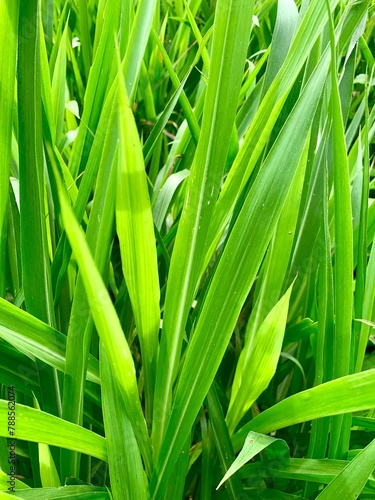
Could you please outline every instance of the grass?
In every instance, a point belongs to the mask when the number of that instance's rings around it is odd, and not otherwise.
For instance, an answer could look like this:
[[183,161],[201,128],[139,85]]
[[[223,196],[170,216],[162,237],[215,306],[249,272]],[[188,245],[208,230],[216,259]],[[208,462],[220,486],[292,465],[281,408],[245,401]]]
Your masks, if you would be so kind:
[[216,0],[179,1],[31,0],[27,2],[0,0],[0,50],[4,56],[0,71],[0,408],[0,498],[197,499],[288,499],[375,498],[375,375],[374,340],[375,316],[374,89],[374,9],[371,1]]

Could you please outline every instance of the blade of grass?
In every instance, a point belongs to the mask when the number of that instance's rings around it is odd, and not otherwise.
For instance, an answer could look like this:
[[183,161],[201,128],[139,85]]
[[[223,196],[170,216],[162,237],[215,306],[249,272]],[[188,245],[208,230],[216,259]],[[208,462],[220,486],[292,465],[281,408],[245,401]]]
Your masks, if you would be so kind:
[[[53,367],[64,372],[65,366],[66,336],[24,311],[11,304],[7,301],[0,299],[0,337],[28,356],[34,356]],[[97,360],[89,355],[87,379],[93,382],[99,384],[99,372]]]
[[268,453],[272,448],[271,456],[273,455],[274,460],[289,456],[290,452],[289,448],[286,442],[283,440],[268,436],[251,431],[246,438],[243,448],[218,485],[217,489],[243,466],[255,456],[267,448]]
[[123,401],[115,379],[113,379],[110,365],[105,351],[101,347],[100,354],[100,371],[102,388],[103,406],[103,413],[111,481],[111,491],[114,498],[119,500],[123,498],[147,500],[147,482],[145,473],[143,469],[142,460],[132,426],[123,407]]
[[[242,472],[244,477],[248,476],[253,477],[255,476],[277,478],[303,480],[319,483],[327,484],[333,480],[348,465],[348,461],[326,459],[322,460],[312,459],[305,459],[287,458],[289,459],[269,460],[260,461],[243,467]],[[375,481],[372,479],[368,484],[374,485]]]
[[104,488],[93,486],[79,485],[81,486],[65,486],[58,488],[35,488],[19,491],[17,485],[17,496],[7,496],[5,500],[10,498],[30,500],[37,500],[41,498],[45,500],[51,500],[59,498],[77,500],[75,499],[90,500],[90,498],[95,498],[95,500],[112,500],[109,492]]
[[103,28],[98,47],[95,53],[86,87],[84,106],[80,125],[78,135],[74,143],[69,163],[69,167],[74,179],[85,169],[92,145],[94,135],[96,131],[103,108],[103,104],[108,89],[112,82],[110,78],[114,57],[114,34],[119,32],[119,25],[121,18],[121,1],[117,0],[110,3],[106,3]]
[[230,3],[219,1],[217,6],[213,36],[212,58],[200,136],[188,183],[188,191],[184,209],[181,218],[172,257],[165,304],[160,355],[157,374],[155,400],[162,410],[153,424],[153,442],[156,457],[169,419],[172,388],[178,365],[186,319],[193,300],[196,287],[203,261],[208,228],[217,196],[229,146],[229,142],[235,118],[235,111],[239,93],[247,45],[243,40],[248,40],[253,6],[253,1],[243,3],[235,0]]
[[[355,295],[355,308],[356,318],[360,317],[370,321],[375,297],[374,272],[374,243],[372,246],[368,263],[367,260],[367,237],[368,215],[369,181],[370,162],[369,153],[369,136],[368,132],[369,124],[368,93],[366,93],[365,110],[365,126],[363,158],[362,192],[361,215],[358,234],[357,269]],[[369,325],[361,324],[359,329],[356,328],[357,324],[355,327],[359,337],[358,343],[356,346],[355,371],[360,371],[364,359],[365,349],[369,336]],[[358,147],[359,145],[359,154],[362,155],[361,146],[361,136],[359,136]]]
[[2,110],[0,116],[0,271],[0,297],[5,297],[5,274],[3,271],[5,268],[5,257],[7,241],[7,223],[9,179],[11,151],[12,123],[16,69],[17,51],[18,15],[19,17],[19,1],[16,0],[10,3],[3,1],[0,4],[0,51],[3,55],[3,61],[0,67],[0,101],[2,104]]
[[[353,241],[350,186],[344,128],[336,70],[337,64],[333,19],[329,4],[326,2],[329,18],[331,50],[331,80],[332,132],[334,201],[335,205],[335,237],[334,241],[335,249],[334,284],[335,327],[334,377],[341,377],[350,374],[352,341],[353,275]],[[329,458],[344,458],[348,449],[351,423],[350,416],[340,416],[332,420]]]
[[246,360],[241,366],[241,377],[243,377],[243,383],[239,385],[238,391],[232,393],[226,420],[229,431],[232,435],[239,422],[255,401],[268,386],[275,373],[280,356],[287,318],[290,296],[293,284],[292,284],[283,296],[271,310],[255,333],[254,338],[250,340],[250,345],[248,351],[244,349],[241,354],[246,354]]
[[147,432],[147,428],[140,403],[135,373],[135,369],[129,346],[124,336],[119,320],[112,302],[86,242],[84,234],[77,221],[67,199],[59,178],[59,173],[55,171],[56,180],[59,193],[59,198],[64,226],[75,256],[79,265],[93,319],[110,361],[111,368],[119,385],[126,409],[140,448],[147,472],[151,472],[151,448]]
[[375,407],[375,399],[373,387],[375,379],[375,368],[364,372],[339,378],[291,396],[261,413],[243,427],[234,435],[232,440],[235,452],[240,449],[247,434],[251,430],[265,434],[297,423],[332,415],[339,415],[345,413],[364,410]]
[[[19,24],[18,95],[19,151],[21,250],[23,287],[26,307],[29,312],[50,325],[55,326],[49,259],[47,245],[44,206],[44,196],[42,142],[41,92],[40,79],[40,58],[38,1],[34,0],[29,2],[20,13]],[[40,364],[40,372],[42,392],[41,408],[61,416],[61,404],[56,371]]]
[[364,487],[369,477],[372,473],[375,467],[375,440],[374,440],[365,448],[352,460],[349,463],[317,497],[317,500],[330,500],[333,498],[337,498],[345,490],[345,495],[348,500],[356,500]]
[[[318,36],[322,32],[327,21],[327,11],[323,3],[319,0],[308,3],[308,8],[302,20],[294,37],[286,59],[284,63],[270,87],[257,112],[247,132],[240,150],[223,186],[210,226],[210,232],[209,239],[210,245],[207,252],[204,268],[208,264],[229,221],[239,196],[251,175],[260,156],[267,142],[291,89],[315,43]],[[342,46],[346,44],[367,9],[367,2],[351,6],[348,10],[348,21],[344,26],[342,33]],[[321,59],[320,64],[328,66],[330,57],[329,47],[327,47]],[[336,0],[330,3],[332,8],[337,4]],[[341,33],[341,24],[337,29]]]
[[[329,232],[328,213],[328,173],[326,169],[325,170],[323,189],[322,219],[320,237],[322,251],[321,260],[319,264],[318,285],[319,294],[318,309],[319,318],[317,336],[316,347],[315,376],[314,385],[318,385],[330,380],[332,380],[332,364],[334,344],[333,340],[334,324],[333,274],[332,268],[331,245],[331,241]],[[308,456],[310,458],[325,458],[326,454],[329,437],[329,418],[325,418],[312,422]],[[317,492],[317,485],[308,483],[305,488],[305,496],[310,497]]]
[[89,75],[91,66],[92,52],[91,39],[89,31],[89,22],[88,3],[84,0],[77,0],[78,16],[80,32],[80,39],[82,51],[83,62],[86,80],[87,82]]
[[66,23],[60,42],[53,73],[51,93],[52,93],[52,103],[55,121],[55,131],[56,135],[54,139],[55,144],[59,145],[63,137],[63,133],[65,105],[66,66],[67,37],[69,14]]
[[124,73],[126,92],[131,105],[134,101],[140,69],[146,47],[152,27],[152,23],[154,18],[157,5],[157,0],[140,0],[137,6],[137,10],[129,37],[129,41],[123,64],[124,66]]
[[298,10],[293,0],[278,0],[277,15],[276,22],[272,38],[271,50],[269,56],[263,84],[261,99],[264,97],[277,73],[282,65],[288,52],[297,25],[298,15]]
[[[222,470],[226,473],[230,468],[231,464],[235,461],[235,457],[227,426],[224,418],[224,414],[214,385],[212,385],[207,395],[207,406],[212,424],[212,433],[221,464]],[[226,486],[228,497],[233,500],[240,499],[244,492],[239,475],[231,475]]]
[[[105,461],[107,460],[107,452],[105,439],[97,434],[74,424],[65,421],[57,417],[36,409],[25,406],[21,404],[16,405],[17,424],[15,438],[28,441],[47,444],[53,446],[62,447],[78,451],[98,458]],[[8,402],[0,399],[0,436],[9,437],[7,422]]]
[[[75,288],[67,338],[63,404],[63,410],[62,417],[69,421],[82,425],[85,382],[93,328],[93,323],[83,281],[79,273]],[[91,212],[86,234],[88,244],[93,254],[98,269],[101,275],[107,274],[110,252],[114,231],[114,221],[116,178],[116,163],[117,159],[113,143],[117,141],[117,130],[115,126],[117,114],[115,111],[110,121],[109,131],[104,144],[103,154],[99,160],[100,164]],[[79,466],[79,459],[77,455],[62,450],[62,477],[78,476]]]
[[145,385],[146,420],[149,426],[152,420],[152,411],[158,352],[158,337],[160,322],[160,295],[156,248],[150,200],[149,198],[145,166],[135,120],[126,95],[126,91],[122,75],[120,75],[119,90],[119,148],[116,197],[116,224],[120,245],[123,271],[132,306],[141,347]]

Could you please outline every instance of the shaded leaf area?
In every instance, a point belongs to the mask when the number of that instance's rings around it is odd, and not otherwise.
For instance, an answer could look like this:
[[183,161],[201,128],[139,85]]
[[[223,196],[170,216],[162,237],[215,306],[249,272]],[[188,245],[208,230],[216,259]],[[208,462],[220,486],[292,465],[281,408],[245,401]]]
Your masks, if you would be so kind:
[[[375,498],[374,468],[375,394],[375,206],[374,9],[371,1],[221,0],[139,0],[35,0],[24,3],[0,1],[0,49],[4,57],[0,70],[0,446],[0,498],[189,499],[288,499]],[[16,469],[15,491],[9,493],[7,479]]]

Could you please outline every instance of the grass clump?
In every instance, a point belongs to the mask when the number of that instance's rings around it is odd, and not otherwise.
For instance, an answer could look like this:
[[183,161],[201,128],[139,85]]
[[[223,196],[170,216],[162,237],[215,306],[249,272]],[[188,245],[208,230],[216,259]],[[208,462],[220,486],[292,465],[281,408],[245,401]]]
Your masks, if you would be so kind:
[[16,498],[184,499],[331,499],[343,494],[350,500],[375,498],[375,425],[374,300],[375,296],[374,153],[374,12],[370,1],[218,0],[181,1],[31,0],[25,3],[0,1],[0,48],[4,58],[0,71],[0,271],[1,495]]

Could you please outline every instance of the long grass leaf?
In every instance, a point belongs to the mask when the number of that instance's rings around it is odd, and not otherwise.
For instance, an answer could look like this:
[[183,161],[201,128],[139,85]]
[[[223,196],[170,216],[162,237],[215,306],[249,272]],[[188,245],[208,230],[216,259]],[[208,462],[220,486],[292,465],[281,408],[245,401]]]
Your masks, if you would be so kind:
[[[85,453],[103,460],[107,461],[107,453],[105,439],[97,434],[81,427],[39,410],[28,407],[21,404],[16,404],[17,420],[17,426],[14,438],[35,442],[44,443],[53,446],[63,447]],[[9,437],[7,422],[8,402],[0,399],[0,436]]]
[[375,467],[375,439],[353,459],[316,498],[320,500],[329,500],[336,497],[336,498],[345,490],[345,495],[348,500],[356,500],[361,492],[368,479]]
[[[26,307],[28,311],[51,326],[55,326],[51,281],[49,256],[47,244],[44,204],[44,178],[42,148],[42,125],[41,102],[40,70],[39,19],[37,1],[31,1],[20,11],[19,28],[18,91],[19,151],[20,208],[21,246],[23,288],[25,296]],[[41,404],[42,408],[56,414],[61,414],[61,404],[57,379],[57,374],[53,370],[41,365],[42,399]]]
[[[169,416],[172,386],[178,364],[186,319],[191,306],[203,262],[207,232],[218,192],[228,150],[235,117],[235,110],[240,88],[240,80],[245,60],[246,45],[244,42],[249,36],[253,2],[244,3],[235,0],[230,2],[218,2],[213,35],[212,59],[202,122],[201,132],[194,161],[189,178],[187,198],[181,219],[172,258],[164,314],[160,358],[158,368],[155,399],[162,409],[154,426],[153,443],[157,455]],[[185,252],[188,244],[190,252]]]
[[145,462],[147,471],[151,471],[151,452],[147,429],[140,403],[135,374],[135,369],[129,346],[124,336],[118,316],[88,247],[84,234],[77,221],[67,199],[59,178],[59,173],[55,171],[64,226],[75,256],[79,265],[94,322],[108,356],[112,370],[119,385],[124,402]]
[[160,308],[159,304],[160,296],[156,249],[152,215],[143,156],[136,125],[132,111],[127,100],[125,85],[122,79],[119,86],[119,130],[120,134],[118,164],[116,199],[116,226],[120,243],[123,271],[133,310],[138,333],[141,345],[145,383],[146,401],[146,419],[151,425],[154,388],[158,350],[158,337],[160,322]]
[[103,412],[108,456],[111,478],[111,489],[114,500],[125,498],[142,500],[147,499],[147,482],[145,473],[143,469],[142,460],[132,426],[124,410],[121,395],[118,389],[117,382],[112,376],[109,362],[106,353],[101,348],[100,355],[100,367],[103,401]]
[[[83,414],[85,381],[88,364],[90,344],[92,339],[93,323],[83,281],[79,273],[75,287],[67,338],[62,418],[77,424],[82,424]],[[88,244],[93,253],[98,270],[102,275],[107,273],[110,250],[113,238],[114,230],[115,187],[116,177],[116,162],[117,158],[112,150],[111,143],[117,135],[114,121],[118,117],[115,111],[104,146],[100,164],[95,193],[86,234]],[[78,475],[78,457],[62,450],[62,477],[74,476]]]
[[[16,66],[17,42],[19,7],[19,2],[15,1],[10,3],[3,1],[0,4],[0,50],[4,57],[3,61],[0,68],[0,101],[2,104],[2,110],[0,118],[0,231],[0,270],[5,270],[5,256],[7,240],[7,219],[9,178],[11,154],[12,120],[13,112]],[[5,292],[5,273],[0,271],[0,296],[4,298]]]
[[[332,16],[327,2],[330,18],[330,30],[332,55],[331,66],[332,93],[331,97],[332,113],[332,133],[335,219],[335,266],[334,270],[335,288],[335,356],[334,377],[340,377],[350,374],[351,352],[353,350],[352,337],[353,279],[353,243],[352,220],[349,175],[344,128],[336,70],[337,65],[334,32]],[[343,458],[347,451],[349,442],[350,422],[347,417],[338,417],[332,424],[330,446],[330,458]]]
[[373,388],[375,377],[375,368],[364,372],[339,378],[291,396],[260,414],[247,424],[233,436],[234,450],[238,449],[250,430],[263,433],[268,433],[296,423],[332,415],[339,415],[344,413],[364,410],[374,407],[375,399]]
[[[65,366],[66,336],[24,311],[4,300],[0,298],[0,337],[7,341],[17,349],[30,357],[35,357],[55,368],[64,372]],[[88,361],[88,380],[99,384],[99,369],[97,360],[90,355]]]

